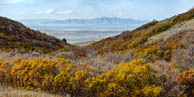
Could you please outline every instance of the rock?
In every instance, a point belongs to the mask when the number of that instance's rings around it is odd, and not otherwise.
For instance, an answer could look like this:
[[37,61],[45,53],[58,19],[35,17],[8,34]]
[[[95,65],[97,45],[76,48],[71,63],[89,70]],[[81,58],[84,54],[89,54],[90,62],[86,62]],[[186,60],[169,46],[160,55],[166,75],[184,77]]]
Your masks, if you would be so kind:
[[62,40],[66,43],[67,43],[67,41],[64,37]]

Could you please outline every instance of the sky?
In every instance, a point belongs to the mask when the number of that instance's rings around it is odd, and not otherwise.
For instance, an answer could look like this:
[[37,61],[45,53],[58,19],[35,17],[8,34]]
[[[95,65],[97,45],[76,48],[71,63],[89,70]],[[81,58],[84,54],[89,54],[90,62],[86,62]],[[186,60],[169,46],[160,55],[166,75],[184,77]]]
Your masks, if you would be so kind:
[[25,19],[75,19],[73,18],[80,19],[92,18],[105,17],[110,17],[129,18],[139,20],[151,20],[155,19],[159,20],[170,17],[177,14],[184,12],[194,7],[194,0],[0,0],[0,16],[8,17],[9,18],[18,20]]

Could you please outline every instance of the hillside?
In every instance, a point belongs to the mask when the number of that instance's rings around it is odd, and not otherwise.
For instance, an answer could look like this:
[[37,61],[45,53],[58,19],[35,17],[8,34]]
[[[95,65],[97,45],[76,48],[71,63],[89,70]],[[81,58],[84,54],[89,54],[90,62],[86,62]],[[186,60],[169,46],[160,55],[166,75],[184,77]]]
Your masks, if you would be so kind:
[[[104,52],[102,51],[108,49],[112,52],[113,51],[126,50],[130,48],[134,48],[138,46],[138,45],[142,45],[148,41],[150,41],[151,37],[164,32],[165,31],[174,29],[178,28],[177,31],[174,32],[180,32],[182,31],[178,31],[179,29],[184,30],[192,30],[192,25],[190,24],[185,24],[184,26],[184,23],[188,21],[193,19],[194,17],[194,9],[191,9],[191,10],[187,12],[162,21],[154,21],[144,25],[134,30],[130,31],[126,31],[121,34],[117,36],[108,38],[95,43],[88,47],[95,48],[99,51],[102,52]],[[172,36],[173,34],[171,35],[171,32],[169,32],[169,36],[167,37]],[[183,28],[185,26],[190,26],[190,29],[189,27],[185,28]],[[117,49],[117,45],[119,46]],[[101,47],[100,48],[100,49],[97,48]],[[181,28],[178,27],[183,27]],[[190,22],[192,22],[191,20]],[[168,33],[167,31],[166,33]]]
[[[188,66],[187,69],[192,67],[193,69],[194,65],[193,61],[192,61],[194,56],[193,56],[192,52],[194,52],[193,47],[194,49],[194,9],[192,9],[187,12],[167,19],[162,21],[153,21],[142,26],[134,30],[130,31],[126,31],[121,34],[114,37],[112,37],[99,41],[88,46],[87,48],[91,50],[92,49],[98,53],[99,54],[105,55],[108,53],[116,53],[120,52],[124,54],[130,53],[132,55],[133,59],[139,58],[143,58],[150,61],[163,60],[167,61],[168,62],[175,62],[179,65]],[[184,56],[182,55],[184,52]]]
[[[39,33],[28,28],[17,22],[2,18],[1,27],[2,34],[0,36],[3,41],[2,48],[6,49],[18,43],[22,44],[26,43],[39,48],[48,48],[52,50],[58,50],[48,54],[39,54],[29,51],[28,54],[19,54],[14,52],[14,56],[20,56],[18,57],[13,57],[13,52],[11,56],[0,52],[0,88],[3,87],[12,87],[11,90],[8,88],[4,88],[0,89],[4,93],[1,95],[6,95],[8,91],[20,91],[13,96],[21,97],[23,91],[27,95],[24,97],[29,97],[29,93],[32,93],[32,96],[40,95],[51,95],[44,92],[55,94],[53,95],[58,95],[74,97],[193,97],[194,93],[194,49],[194,9],[189,10],[189,11],[161,21],[153,21],[131,31],[126,31],[119,35],[101,40],[102,41],[95,42],[88,46],[84,47],[77,47],[76,49],[68,50],[69,45],[55,38]],[[18,25],[13,27],[9,24]],[[1,57],[3,59],[7,58],[7,60],[1,60]],[[63,46],[67,46],[67,48],[63,48]],[[22,30],[23,27],[27,29]],[[29,41],[31,40],[36,41],[36,42]],[[28,58],[30,54],[31,58]],[[33,91],[35,92],[28,92]]]
[[3,17],[0,17],[0,48],[3,49],[7,50],[10,49],[20,49],[24,48],[33,50],[34,49],[44,50],[45,52],[52,51],[62,48],[65,46],[70,46],[69,44],[52,36],[47,35],[44,33],[39,32],[41,31],[36,31],[31,29],[16,21],[11,20]]

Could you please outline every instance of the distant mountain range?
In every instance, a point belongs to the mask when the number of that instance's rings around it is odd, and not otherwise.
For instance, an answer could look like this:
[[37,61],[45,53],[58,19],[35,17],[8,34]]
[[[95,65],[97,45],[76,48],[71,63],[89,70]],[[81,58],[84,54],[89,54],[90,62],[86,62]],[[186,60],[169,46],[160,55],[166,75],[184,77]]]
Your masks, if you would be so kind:
[[114,18],[102,17],[101,18],[89,19],[74,19],[60,20],[56,20],[44,22],[42,23],[49,24],[72,24],[76,25],[77,23],[77,25],[81,24],[82,26],[82,24],[87,25],[99,25],[97,24],[102,25],[118,25],[127,24],[131,24],[133,23],[138,24],[146,21],[135,20],[131,19],[123,19],[115,17]]
[[32,26],[61,26],[76,27],[74,28],[78,27],[82,27],[87,28],[87,27],[92,28],[90,27],[95,28],[97,27],[97,28],[101,27],[104,28],[108,27],[115,28],[135,28],[147,22],[147,21],[140,20],[128,19],[119,18],[115,17],[111,18],[107,17],[100,17],[102,18],[86,19],[69,19],[63,20],[47,19],[29,19],[21,20],[21,22],[27,25]]

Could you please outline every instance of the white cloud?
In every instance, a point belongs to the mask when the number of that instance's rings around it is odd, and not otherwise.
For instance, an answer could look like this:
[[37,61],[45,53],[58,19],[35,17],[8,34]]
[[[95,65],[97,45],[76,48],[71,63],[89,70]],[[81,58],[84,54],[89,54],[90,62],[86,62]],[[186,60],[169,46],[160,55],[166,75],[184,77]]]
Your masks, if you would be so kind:
[[39,15],[42,14],[56,14],[61,15],[66,14],[70,14],[74,12],[73,10],[62,11],[58,11],[54,9],[49,9],[45,11],[41,11],[41,10],[34,13]]
[[61,11],[55,12],[58,14],[69,14],[73,13],[73,10],[68,10],[66,11]]
[[55,12],[55,9],[50,9],[44,12],[47,14],[51,14],[51,13]]

